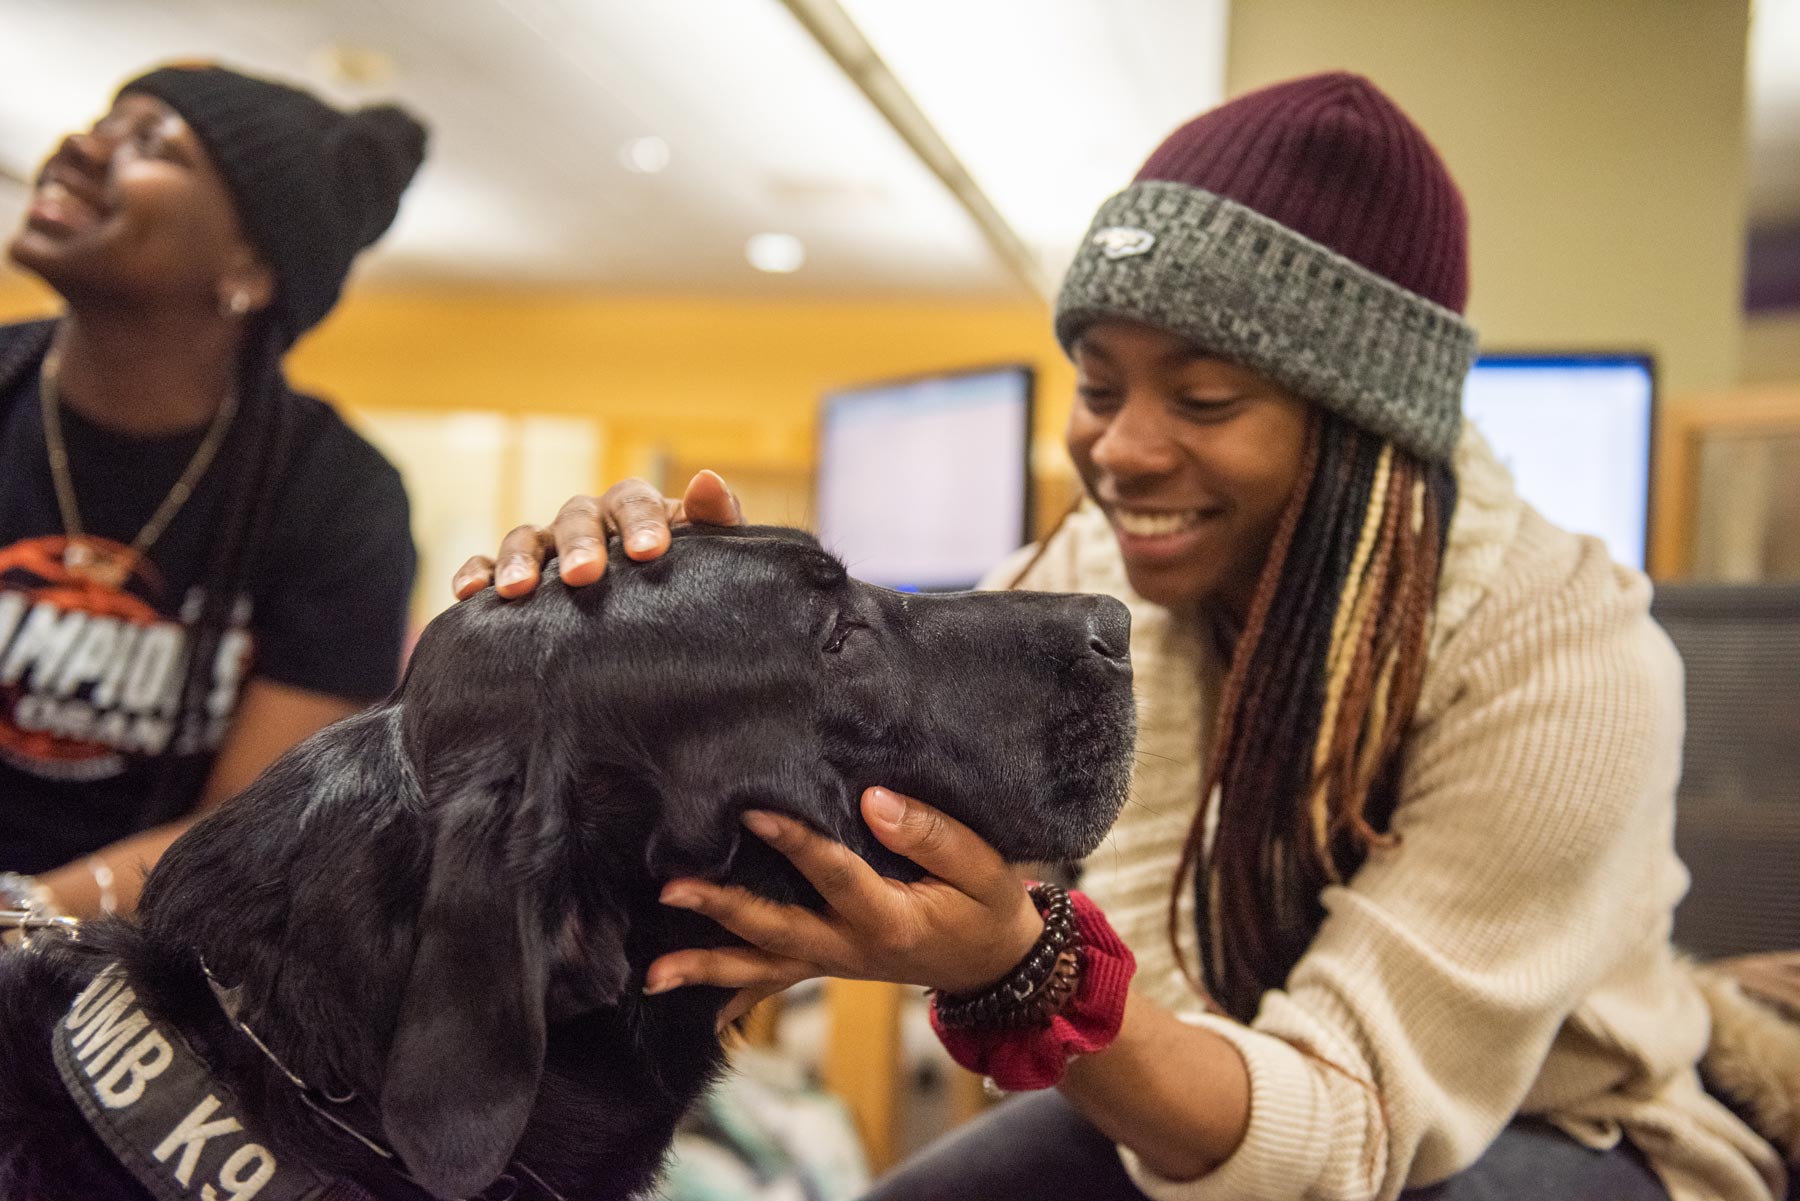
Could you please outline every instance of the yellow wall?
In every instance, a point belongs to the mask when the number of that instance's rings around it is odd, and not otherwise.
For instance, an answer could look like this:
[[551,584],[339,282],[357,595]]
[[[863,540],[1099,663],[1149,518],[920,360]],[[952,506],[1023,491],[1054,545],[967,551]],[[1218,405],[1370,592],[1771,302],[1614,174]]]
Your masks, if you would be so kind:
[[1745,326],[1740,378],[1746,384],[1800,383],[1800,311],[1755,316],[1749,319]]
[[660,445],[678,457],[805,468],[810,462],[818,398],[829,389],[888,376],[1006,361],[1027,361],[1041,367],[1044,429],[1060,425],[1072,386],[1043,308],[1035,304],[875,303],[775,303],[490,293],[408,294],[364,292],[353,297],[318,336],[303,344],[292,359],[295,380],[325,388],[353,406],[497,408],[592,415],[604,422],[607,472],[641,471],[644,456]]
[[1343,67],[1366,72],[1418,119],[1448,161],[1469,202],[1472,222],[1472,318],[1492,348],[1647,348],[1657,355],[1665,394],[1678,405],[1682,394],[1737,382],[1745,217],[1745,66],[1748,6],[1743,0],[1506,0],[1502,3],[1461,3],[1442,0],[1233,0],[1227,83],[1232,93],[1309,71]]
[[56,302],[54,296],[35,280],[0,262],[0,323],[49,313],[55,310]]

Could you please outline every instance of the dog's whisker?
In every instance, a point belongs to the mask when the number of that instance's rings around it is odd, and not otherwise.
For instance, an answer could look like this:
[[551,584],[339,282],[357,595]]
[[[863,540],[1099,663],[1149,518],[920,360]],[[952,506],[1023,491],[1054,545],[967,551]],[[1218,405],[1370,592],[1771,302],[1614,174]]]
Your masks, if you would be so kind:
[[1138,799],[1134,798],[1126,802],[1159,819],[1167,818],[1172,815],[1169,810],[1157,807]]

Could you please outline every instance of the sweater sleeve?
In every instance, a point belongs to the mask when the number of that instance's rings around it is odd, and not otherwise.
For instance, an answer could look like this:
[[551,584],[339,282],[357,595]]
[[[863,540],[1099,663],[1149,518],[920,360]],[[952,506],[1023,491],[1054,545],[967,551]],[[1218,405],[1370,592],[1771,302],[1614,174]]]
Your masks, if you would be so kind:
[[1211,1016],[1194,1019],[1232,1042],[1248,1065],[1252,1099],[1248,1134],[1230,1159],[1197,1182],[1161,1180],[1125,1150],[1127,1169],[1155,1201],[1392,1198],[1403,1189],[1445,1179],[1473,1163],[1523,1105],[1560,1027],[1607,968],[1649,939],[1666,937],[1666,915],[1650,881],[1667,858],[1682,731],[1680,661],[1647,612],[1648,582],[1611,565],[1595,544],[1570,541],[1549,578],[1517,581],[1482,605],[1444,649],[1445,670],[1415,719],[1394,830],[1398,844],[1375,852],[1348,884],[1325,892],[1326,920],[1282,990],[1268,993],[1251,1028]]

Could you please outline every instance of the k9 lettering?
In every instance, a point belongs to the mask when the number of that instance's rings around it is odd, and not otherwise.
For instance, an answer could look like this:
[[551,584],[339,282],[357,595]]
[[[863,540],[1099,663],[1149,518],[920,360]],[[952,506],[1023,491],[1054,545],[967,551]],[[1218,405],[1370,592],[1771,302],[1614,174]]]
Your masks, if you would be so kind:
[[[69,1049],[89,1083],[93,1097],[108,1110],[125,1111],[157,1099],[152,1084],[176,1061],[176,1050],[139,1004],[134,991],[113,968],[97,976],[75,1001],[64,1020]],[[252,1201],[275,1176],[279,1166],[271,1150],[249,1139],[240,1121],[230,1113],[230,1099],[209,1091],[172,1126],[151,1153],[185,1195],[204,1201]]]

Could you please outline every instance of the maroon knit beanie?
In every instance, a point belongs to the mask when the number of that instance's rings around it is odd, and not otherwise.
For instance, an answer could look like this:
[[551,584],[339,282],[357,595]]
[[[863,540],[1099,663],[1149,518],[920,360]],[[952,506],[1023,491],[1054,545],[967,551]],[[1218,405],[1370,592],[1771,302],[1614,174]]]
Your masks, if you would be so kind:
[[1120,317],[1169,330],[1210,353],[1245,365],[1429,461],[1449,461],[1459,435],[1461,386],[1474,356],[1475,332],[1461,317],[1468,294],[1467,223],[1463,201],[1444,164],[1421,130],[1366,78],[1344,72],[1283,82],[1239,97],[1182,125],[1151,155],[1132,184],[1102,205],[1064,280],[1056,305],[1056,333],[1067,350],[1093,322]]
[[1460,193],[1426,135],[1384,94],[1361,75],[1337,72],[1295,79],[1250,92],[1197,117],[1175,131],[1149,157],[1135,179],[1179,182],[1237,201],[1415,293],[1459,313],[1465,310],[1468,288],[1466,210]]

